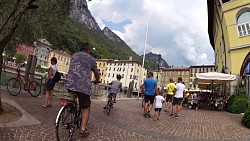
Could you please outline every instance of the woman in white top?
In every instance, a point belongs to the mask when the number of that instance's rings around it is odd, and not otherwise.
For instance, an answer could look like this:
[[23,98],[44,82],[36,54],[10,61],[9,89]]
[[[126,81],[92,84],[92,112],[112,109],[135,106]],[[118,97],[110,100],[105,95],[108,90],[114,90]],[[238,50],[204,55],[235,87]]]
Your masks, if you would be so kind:
[[57,61],[58,60],[54,57],[52,57],[51,60],[50,59],[52,65],[51,66],[48,72],[48,78],[47,78],[45,87],[46,89],[45,104],[41,106],[44,108],[51,107],[52,105],[52,100],[53,94],[52,96],[52,91],[55,85],[55,81],[54,83],[53,78],[55,76],[57,69],[57,65],[56,67]]

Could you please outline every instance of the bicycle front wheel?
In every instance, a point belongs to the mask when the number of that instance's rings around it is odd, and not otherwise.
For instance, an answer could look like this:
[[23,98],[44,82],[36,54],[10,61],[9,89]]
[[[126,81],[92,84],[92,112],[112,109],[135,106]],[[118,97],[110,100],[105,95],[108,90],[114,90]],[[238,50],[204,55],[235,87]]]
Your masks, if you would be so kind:
[[58,113],[55,124],[56,130],[56,135],[57,141],[70,141],[72,139],[75,128],[74,119],[74,114],[70,108],[70,107],[66,105],[67,106],[63,106]]
[[41,91],[41,86],[39,82],[35,81],[31,81],[29,84],[28,91],[31,95],[31,96],[36,97],[40,95]]
[[21,83],[18,79],[14,78],[11,78],[8,82],[7,86],[7,90],[9,93],[9,94],[13,96],[17,96],[21,91]]
[[112,97],[111,97],[108,103],[108,111],[107,115],[109,115],[111,110],[113,107],[112,101]]

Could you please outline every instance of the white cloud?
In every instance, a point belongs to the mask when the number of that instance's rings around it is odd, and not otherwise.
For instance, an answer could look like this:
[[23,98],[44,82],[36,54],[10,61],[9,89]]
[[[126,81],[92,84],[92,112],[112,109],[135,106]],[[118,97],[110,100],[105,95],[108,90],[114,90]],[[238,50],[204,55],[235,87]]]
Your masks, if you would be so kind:
[[209,43],[207,31],[207,16],[206,1],[202,0],[160,0],[96,0],[88,3],[90,11],[97,21],[100,26],[101,27],[105,26],[101,20],[106,20],[115,23],[119,23],[127,19],[133,22],[124,26],[124,31],[114,31],[117,35],[123,39],[137,54],[142,55],[144,50],[146,26],[147,14],[149,12],[149,23],[148,40],[146,49],[146,53],[151,52],[159,54],[160,53],[165,60],[171,65],[180,66],[202,64],[212,64],[214,60],[213,50]]

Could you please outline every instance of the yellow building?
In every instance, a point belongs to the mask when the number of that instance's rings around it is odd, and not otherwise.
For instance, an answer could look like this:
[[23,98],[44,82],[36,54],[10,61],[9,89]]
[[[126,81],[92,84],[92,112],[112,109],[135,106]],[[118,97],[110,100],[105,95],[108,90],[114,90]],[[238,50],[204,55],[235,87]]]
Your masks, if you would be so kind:
[[[49,56],[49,60],[50,59],[53,57],[57,58],[57,64],[58,70],[60,73],[67,74],[68,72],[69,67],[70,63],[71,56],[65,52],[60,51],[56,50],[54,50],[50,52]],[[48,69],[51,65],[51,64],[50,60],[48,62]]]
[[[106,83],[105,80],[106,72],[107,70],[107,66],[109,59],[96,59],[96,61],[97,67],[100,73],[100,79],[101,83]],[[92,73],[92,80],[94,80],[94,76]]]
[[215,68],[217,72],[222,72],[226,73],[239,74],[245,57],[246,57],[250,50],[250,0],[207,0],[208,8],[208,30],[209,34],[210,42],[215,52]]

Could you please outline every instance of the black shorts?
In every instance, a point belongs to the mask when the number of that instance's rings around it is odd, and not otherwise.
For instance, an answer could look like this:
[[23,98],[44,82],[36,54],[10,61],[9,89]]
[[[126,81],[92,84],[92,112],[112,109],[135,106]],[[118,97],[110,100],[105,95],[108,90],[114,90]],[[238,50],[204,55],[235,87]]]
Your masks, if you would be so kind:
[[148,103],[150,100],[150,104],[153,104],[154,102],[155,96],[153,96],[145,95],[144,100],[145,98],[145,103]]
[[157,111],[160,112],[161,112],[162,108],[155,108],[156,113]]
[[182,103],[183,98],[178,98],[174,97],[173,100],[173,106],[177,105],[181,105]]
[[91,104],[90,95],[85,94],[80,92],[77,92],[69,90],[67,91],[72,94],[76,94],[79,101],[79,107],[82,109],[89,108]]
[[55,85],[55,81],[54,83],[53,79],[49,79],[45,86],[46,86],[46,90],[50,91],[53,90],[53,89]]
[[167,94],[166,98],[166,102],[172,102],[173,98],[173,95]]

